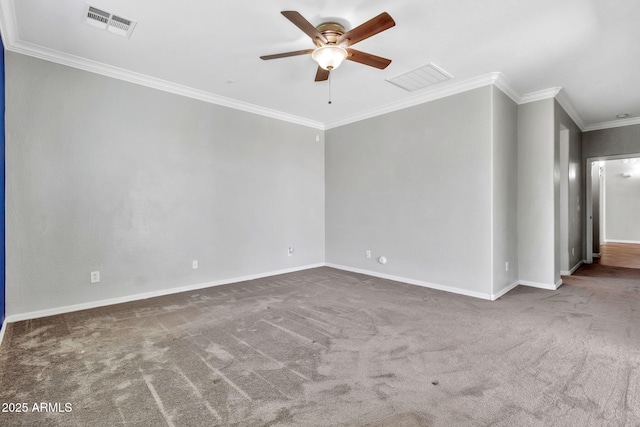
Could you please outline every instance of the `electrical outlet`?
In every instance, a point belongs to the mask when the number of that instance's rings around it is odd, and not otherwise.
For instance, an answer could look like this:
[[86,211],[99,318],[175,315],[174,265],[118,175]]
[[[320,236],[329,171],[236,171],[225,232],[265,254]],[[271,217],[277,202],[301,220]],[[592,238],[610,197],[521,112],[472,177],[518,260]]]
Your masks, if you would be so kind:
[[368,258],[370,259],[372,257],[371,250],[366,250],[366,254],[365,252],[366,258]]
[[293,247],[288,247],[288,256],[292,256],[293,255],[294,251]]
[[509,263],[507,260],[505,263],[505,271],[508,272],[509,270]]
[[100,272],[98,271],[94,271],[90,273],[90,283],[99,283],[100,281]]
[[193,260],[192,263],[192,269],[198,269],[198,260]]
[[572,248],[572,256],[575,256],[575,248]]

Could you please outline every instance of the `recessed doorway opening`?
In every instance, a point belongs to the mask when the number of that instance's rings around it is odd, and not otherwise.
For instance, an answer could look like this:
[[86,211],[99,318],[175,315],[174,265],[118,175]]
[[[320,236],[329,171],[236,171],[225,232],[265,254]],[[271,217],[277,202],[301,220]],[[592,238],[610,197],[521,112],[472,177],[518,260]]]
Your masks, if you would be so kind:
[[640,269],[640,222],[636,220],[640,215],[640,153],[587,159],[586,166],[586,257],[587,263],[597,263],[609,266]]

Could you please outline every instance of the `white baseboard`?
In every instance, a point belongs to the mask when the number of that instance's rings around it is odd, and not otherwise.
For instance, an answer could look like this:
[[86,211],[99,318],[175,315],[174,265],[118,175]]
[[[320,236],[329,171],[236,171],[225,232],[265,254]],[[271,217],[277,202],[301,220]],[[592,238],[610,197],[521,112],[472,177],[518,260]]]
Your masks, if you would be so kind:
[[606,239],[605,241],[605,245],[607,243],[614,243],[633,244],[640,244],[640,241],[630,240],[624,240],[610,239]]
[[516,287],[520,284],[519,281],[516,281],[511,284],[502,290],[501,290],[495,294],[491,294],[491,300],[494,301],[496,300],[510,291]]
[[541,289],[552,290],[557,290],[562,284],[562,280],[560,280],[555,284],[548,284],[535,282],[525,281],[520,280],[519,283],[520,285],[532,287]]
[[327,263],[326,266],[337,269],[371,276],[395,281],[434,289],[483,299],[488,300],[492,299],[490,294],[488,294],[467,290],[460,288],[436,284],[413,279],[406,278],[367,270],[349,267],[335,264]]
[[[562,284],[562,279],[553,285],[519,280],[495,294],[490,294],[472,291],[461,288],[443,285],[367,270],[328,263],[318,263],[309,265],[262,273],[226,279],[186,286],[173,288],[109,299],[90,302],[12,315],[6,317],[0,331],[0,344],[1,346],[8,323],[39,318],[72,312],[151,298],[223,285],[236,283],[316,268],[325,266],[342,270],[424,287],[492,301],[501,297],[519,285],[521,285],[550,290],[557,290]],[[581,261],[572,271],[578,268],[583,263]]]
[[324,263],[318,263],[304,266],[233,278],[225,279],[181,287],[166,289],[144,293],[84,303],[25,313],[11,315],[6,317],[5,323],[21,321],[50,316],[94,308],[146,299],[200,289],[252,280],[267,277],[310,269],[324,266]]
[[569,276],[573,274],[578,268],[584,264],[584,260],[580,260],[571,270],[567,271],[560,271],[561,275],[565,276]]
[[2,324],[0,331],[0,347],[1,347],[4,336],[6,330],[7,324],[8,323],[6,318],[5,318]]

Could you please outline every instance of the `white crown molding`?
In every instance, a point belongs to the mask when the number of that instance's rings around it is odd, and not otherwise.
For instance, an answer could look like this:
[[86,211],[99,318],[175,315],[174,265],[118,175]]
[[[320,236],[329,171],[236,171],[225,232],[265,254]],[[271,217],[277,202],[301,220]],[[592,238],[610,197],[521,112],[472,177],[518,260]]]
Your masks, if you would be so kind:
[[498,88],[506,95],[510,98],[517,104],[521,104],[522,97],[509,80],[501,73],[494,73],[496,76],[494,80],[493,84]]
[[458,82],[451,82],[426,92],[348,116],[336,121],[326,123],[267,108],[204,91],[115,67],[25,42],[19,40],[13,0],[0,0],[0,29],[6,50],[24,54],[64,65],[164,91],[218,105],[293,123],[321,130],[325,130],[407,108],[488,85],[492,83],[519,105],[554,97],[583,132],[634,125],[640,124],[640,117],[603,122],[586,125],[564,90],[560,86],[521,95],[501,72],[495,72]]
[[263,107],[178,84],[84,58],[18,40],[16,36],[16,27],[14,21],[13,4],[12,0],[0,0],[0,26],[5,44],[5,50],[23,54],[78,69],[184,96],[210,103],[240,110],[273,118],[321,130],[325,130],[381,115],[457,94],[498,82],[497,86],[517,103],[520,97],[501,73],[495,72],[458,82],[453,82],[442,87],[395,102],[348,116],[338,121],[325,123]]
[[0,0],[0,30],[4,44],[6,49],[8,45],[12,45],[17,40],[17,34],[14,8],[12,0]]
[[585,131],[585,125],[577,110],[569,98],[565,90],[561,87],[555,87],[546,89],[529,93],[521,96],[517,103],[520,105],[543,100],[548,99],[555,99],[562,107],[579,128],[581,131]]
[[565,111],[579,128],[584,132],[586,126],[580,115],[567,94],[566,90],[561,89],[555,98]]
[[462,81],[446,83],[426,92],[422,93],[378,107],[370,109],[348,116],[336,121],[325,123],[325,129],[330,129],[393,112],[457,94],[489,85],[494,83],[500,73],[490,73],[488,74]]
[[561,87],[555,87],[547,89],[529,93],[522,96],[519,104],[525,104],[542,100],[546,99],[555,98],[561,90]]
[[516,103],[520,105],[547,99],[556,99],[580,129],[584,132],[585,126],[583,121],[562,87],[556,87],[520,95],[508,79],[501,72],[495,72],[459,82],[452,82],[440,88],[372,109],[349,116],[337,121],[325,123],[325,129],[330,129],[414,106],[493,84]]
[[627,126],[638,125],[640,124],[640,117],[634,117],[636,118],[621,119],[593,124],[585,126],[584,131],[591,131],[607,129]]
[[263,107],[182,85],[101,63],[18,40],[6,44],[5,48],[10,51],[23,54],[78,69],[91,72],[113,78],[179,95],[226,107],[301,125],[317,129],[324,130],[324,124],[321,122]]

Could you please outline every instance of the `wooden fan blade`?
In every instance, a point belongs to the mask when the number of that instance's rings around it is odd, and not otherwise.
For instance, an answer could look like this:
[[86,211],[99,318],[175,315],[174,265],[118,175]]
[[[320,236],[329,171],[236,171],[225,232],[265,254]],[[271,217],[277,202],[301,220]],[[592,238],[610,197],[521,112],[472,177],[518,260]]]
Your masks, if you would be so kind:
[[351,48],[347,48],[348,55],[346,59],[349,60],[380,69],[385,69],[392,61],[388,59],[371,54],[359,51]]
[[324,69],[319,66],[318,67],[315,79],[316,82],[328,80],[330,72],[330,71]]
[[281,14],[291,21],[295,25],[311,38],[314,42],[318,41],[322,44],[328,43],[328,41],[324,35],[323,35],[297,11],[282,11]]
[[389,14],[384,12],[379,15],[338,37],[336,44],[340,44],[346,42],[347,47],[372,36],[395,26],[395,22]]
[[282,58],[286,57],[295,56],[314,53],[314,49],[307,49],[305,50],[295,51],[277,54],[260,56],[262,57],[259,57],[264,60],[268,60]]

